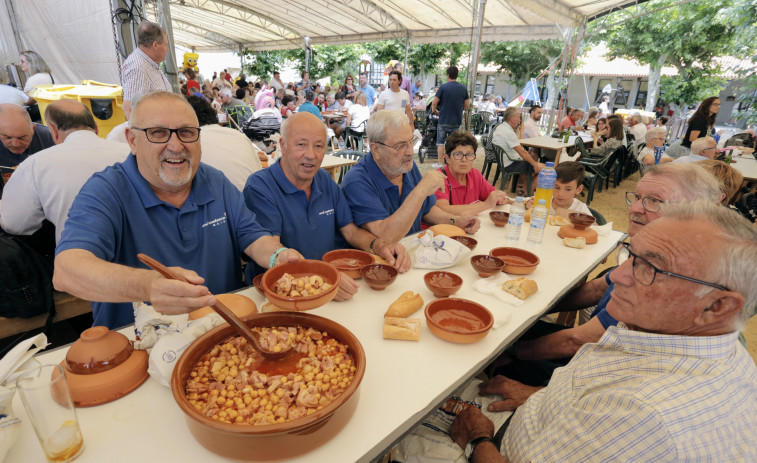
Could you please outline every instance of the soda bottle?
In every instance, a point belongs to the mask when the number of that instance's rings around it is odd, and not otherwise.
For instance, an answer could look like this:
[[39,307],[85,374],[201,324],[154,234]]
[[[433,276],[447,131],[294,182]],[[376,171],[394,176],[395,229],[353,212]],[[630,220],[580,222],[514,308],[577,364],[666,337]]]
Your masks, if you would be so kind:
[[546,224],[548,211],[546,205],[545,199],[539,199],[537,205],[532,212],[529,230],[527,237],[528,244],[537,245],[541,243],[543,238],[545,226]]
[[550,208],[557,174],[556,173],[553,162],[547,162],[545,167],[539,173],[537,183],[537,187],[534,198],[534,203],[538,204],[539,200],[543,199],[547,206],[548,213]]
[[516,241],[520,239],[521,229],[525,212],[525,207],[523,203],[523,197],[518,196],[512,206],[511,204],[508,222],[505,228],[505,238],[508,240],[514,240]]

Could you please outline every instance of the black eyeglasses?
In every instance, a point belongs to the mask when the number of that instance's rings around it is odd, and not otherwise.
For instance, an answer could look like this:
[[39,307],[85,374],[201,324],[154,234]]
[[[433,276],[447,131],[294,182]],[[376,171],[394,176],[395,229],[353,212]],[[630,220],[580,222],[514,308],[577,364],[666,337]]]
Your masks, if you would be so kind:
[[626,192],[625,196],[627,205],[631,206],[636,202],[640,200],[642,201],[642,207],[648,212],[653,212],[651,213],[659,212],[662,206],[665,202],[656,198],[649,196],[642,197],[634,192]]
[[467,153],[457,152],[453,152],[448,155],[457,160],[464,160],[462,159],[471,160],[475,160],[476,158],[476,153]]
[[190,143],[195,142],[199,139],[200,131],[200,127],[184,127],[176,129],[172,129],[160,127],[145,128],[131,127],[133,129],[145,132],[146,137],[149,142],[159,144],[167,143],[170,139],[171,135],[175,133],[181,142]]
[[405,152],[411,148],[412,148],[412,143],[411,141],[407,141],[399,143],[394,145],[390,145],[380,142],[376,141],[375,143],[389,148],[395,150],[393,151],[401,152]]
[[654,282],[655,278],[658,273],[668,276],[708,286],[722,290],[729,291],[728,287],[704,281],[659,269],[643,258],[633,253],[630,249],[630,244],[623,242],[618,249],[618,263],[624,258],[632,258],[632,269],[634,278],[641,284],[647,286],[651,286]]

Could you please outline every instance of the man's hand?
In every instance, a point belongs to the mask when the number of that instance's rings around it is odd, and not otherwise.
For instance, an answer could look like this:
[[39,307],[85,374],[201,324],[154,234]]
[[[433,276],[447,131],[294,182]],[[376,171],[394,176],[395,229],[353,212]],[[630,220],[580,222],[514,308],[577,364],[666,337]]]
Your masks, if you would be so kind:
[[305,258],[299,252],[292,248],[289,248],[279,253],[275,261],[275,265],[286,263],[295,263]]
[[199,308],[215,304],[216,300],[206,286],[202,286],[205,280],[193,271],[173,266],[171,270],[181,275],[189,281],[189,283],[165,278],[156,272],[149,289],[149,301],[157,312],[168,315],[174,315],[187,313]]
[[545,163],[541,163],[537,162],[534,167],[534,171],[538,174],[542,169],[546,167]]
[[435,169],[434,170],[428,171],[424,174],[422,179],[416,187],[417,188],[421,188],[421,191],[424,191],[424,196],[428,196],[434,194],[438,190],[445,191],[445,175],[441,172]]
[[464,450],[468,443],[474,439],[485,436],[494,437],[494,423],[484,415],[478,407],[474,406],[470,406],[457,415],[450,429],[450,434],[453,439]]
[[382,244],[376,250],[379,256],[385,259],[389,265],[395,267],[401,274],[406,272],[411,268],[412,261],[404,246],[399,243],[391,243],[393,244],[386,243],[380,240]]
[[343,301],[351,299],[357,292],[359,287],[358,283],[349,276],[344,273],[345,272],[340,272],[341,275],[339,287],[337,294],[334,299],[337,301]]
[[479,229],[481,224],[479,219],[475,216],[462,216],[457,219],[455,225],[463,229],[466,233],[471,235],[476,233]]
[[491,403],[488,408],[489,411],[509,411],[514,410],[525,403],[530,396],[542,388],[538,387],[529,386],[503,376],[499,375],[479,384],[479,395],[502,395],[503,401],[496,401]]

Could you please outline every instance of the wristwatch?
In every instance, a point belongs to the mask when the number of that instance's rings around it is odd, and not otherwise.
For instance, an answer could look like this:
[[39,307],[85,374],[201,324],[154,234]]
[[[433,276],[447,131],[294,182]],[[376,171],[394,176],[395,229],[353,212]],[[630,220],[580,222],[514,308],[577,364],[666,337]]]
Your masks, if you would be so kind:
[[472,440],[466,445],[465,452],[465,456],[467,461],[471,462],[475,449],[480,443],[485,442],[490,442],[494,443],[493,438],[488,436],[483,436]]
[[456,219],[454,216],[449,218],[449,222],[451,225],[455,225],[456,221]]

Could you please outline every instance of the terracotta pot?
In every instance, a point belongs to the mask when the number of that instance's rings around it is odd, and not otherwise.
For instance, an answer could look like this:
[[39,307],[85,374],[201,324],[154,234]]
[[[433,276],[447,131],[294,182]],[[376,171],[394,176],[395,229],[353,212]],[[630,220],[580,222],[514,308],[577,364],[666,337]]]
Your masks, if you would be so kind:
[[496,257],[487,255],[473,255],[470,260],[472,266],[481,278],[487,278],[500,272],[504,268],[505,262]]
[[471,251],[475,249],[478,243],[477,240],[471,237],[465,236],[453,236],[449,238],[459,242],[469,248]]
[[450,296],[458,291],[462,286],[463,282],[462,278],[452,272],[442,271],[434,271],[424,274],[424,282],[429,290],[438,298]]
[[383,264],[373,264],[362,267],[360,271],[362,276],[371,288],[377,291],[383,290],[392,283],[394,282],[398,275],[398,271],[393,267]]
[[[300,311],[310,310],[321,306],[332,300],[336,296],[341,277],[340,272],[332,265],[322,261],[305,259],[294,263],[288,263],[277,265],[265,272],[262,278],[261,283],[265,295],[272,304],[279,308],[287,310]],[[304,297],[285,297],[278,294],[273,290],[274,284],[286,272],[296,278],[304,276],[320,275],[325,282],[333,285],[329,289],[318,294]]]
[[354,249],[338,249],[327,252],[322,256],[322,260],[333,265],[339,270],[354,279],[361,279],[360,269],[375,262],[373,255],[365,251]]
[[502,211],[491,211],[489,214],[490,218],[494,224],[498,227],[504,227],[508,223],[509,219],[509,213]]
[[483,306],[470,300],[455,298],[435,299],[427,305],[424,311],[428,327],[433,334],[440,338],[450,342],[459,343],[474,343],[484,338],[489,331],[493,324],[493,316],[490,311]]
[[502,271],[511,274],[524,275],[532,273],[536,269],[540,262],[539,256],[523,249],[511,247],[499,247],[491,250],[488,254],[504,261],[505,264]]

